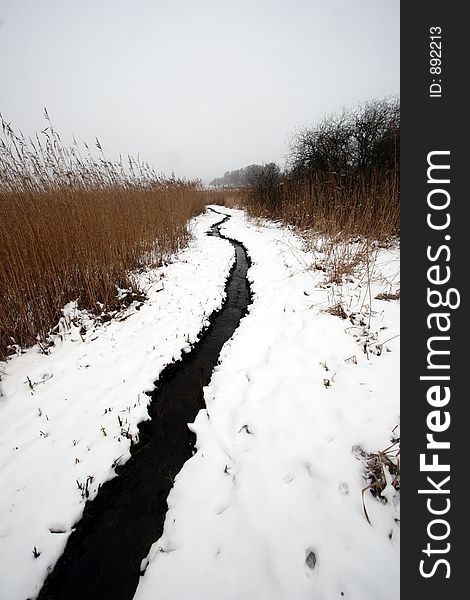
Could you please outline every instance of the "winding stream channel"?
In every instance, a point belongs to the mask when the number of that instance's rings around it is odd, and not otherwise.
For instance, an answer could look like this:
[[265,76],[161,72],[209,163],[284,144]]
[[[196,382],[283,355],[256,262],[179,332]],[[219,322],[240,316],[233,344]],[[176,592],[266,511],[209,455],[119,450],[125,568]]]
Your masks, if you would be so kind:
[[96,498],[86,504],[82,518],[76,525],[68,540],[65,550],[47,579],[38,597],[39,600],[132,600],[138,584],[141,562],[147,555],[151,546],[162,534],[167,507],[166,501],[176,475],[194,452],[195,437],[186,424],[194,420],[199,410],[204,407],[203,389],[209,382],[223,345],[232,336],[251,301],[251,295],[247,277],[249,260],[243,245],[220,234],[220,226],[231,217],[226,216],[212,227],[208,234],[223,238],[235,246],[236,260],[226,284],[226,299],[221,309],[211,315],[209,326],[193,349],[179,361],[166,367],[156,383],[149,409],[151,420],[139,424],[139,442],[131,447],[131,458],[123,465],[116,468],[118,476],[102,485]]

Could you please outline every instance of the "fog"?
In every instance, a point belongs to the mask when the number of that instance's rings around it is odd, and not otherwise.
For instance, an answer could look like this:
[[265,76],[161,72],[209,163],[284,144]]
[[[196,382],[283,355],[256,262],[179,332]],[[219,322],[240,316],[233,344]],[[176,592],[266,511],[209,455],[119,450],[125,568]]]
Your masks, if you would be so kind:
[[0,0],[0,59],[2,67],[0,112],[27,136],[45,127],[42,108],[46,106],[55,127],[67,143],[74,137],[90,144],[97,136],[110,159],[122,154],[140,155],[159,171],[208,180],[248,164],[275,161],[283,164],[289,138],[299,127],[315,123],[321,116],[354,106],[361,101],[399,94],[399,0],[127,0],[46,0]]

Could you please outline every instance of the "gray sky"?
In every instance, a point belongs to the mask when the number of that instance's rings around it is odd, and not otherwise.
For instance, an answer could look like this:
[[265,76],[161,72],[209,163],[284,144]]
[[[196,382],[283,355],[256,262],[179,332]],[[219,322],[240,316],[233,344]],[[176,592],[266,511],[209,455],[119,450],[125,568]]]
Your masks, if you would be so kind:
[[246,164],[276,161],[283,163],[289,137],[295,130],[345,106],[352,107],[363,100],[399,94],[399,0],[0,0],[0,112],[27,135],[45,126],[41,107],[46,106],[56,128],[68,142],[73,134],[80,140],[92,142],[97,135],[110,159],[122,154],[139,154],[159,171],[209,180]]

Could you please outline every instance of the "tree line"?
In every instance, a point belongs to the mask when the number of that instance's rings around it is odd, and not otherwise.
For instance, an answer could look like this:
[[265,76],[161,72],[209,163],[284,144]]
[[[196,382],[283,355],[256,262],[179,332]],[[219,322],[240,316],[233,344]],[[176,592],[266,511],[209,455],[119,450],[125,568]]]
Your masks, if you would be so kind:
[[232,171],[226,171],[223,176],[212,180],[209,185],[217,187],[265,186],[279,183],[284,179],[308,179],[319,174],[333,174],[343,177],[350,175],[365,175],[379,171],[385,172],[399,169],[400,137],[400,107],[398,99],[392,98],[367,102],[350,111],[343,110],[340,114],[325,117],[313,127],[305,127],[294,134],[290,142],[288,159],[284,171],[274,162],[262,165],[254,164]]
[[[353,109],[323,118],[314,127],[306,127],[296,132],[290,140],[288,158],[283,170],[275,163],[254,165],[226,173],[222,178],[213,180],[213,185],[228,187],[246,187],[249,210],[254,214],[264,215],[304,227],[365,234],[372,227],[378,238],[399,233],[399,170],[400,148],[400,106],[397,97],[366,102]],[[378,231],[378,222],[382,223],[382,230]]]

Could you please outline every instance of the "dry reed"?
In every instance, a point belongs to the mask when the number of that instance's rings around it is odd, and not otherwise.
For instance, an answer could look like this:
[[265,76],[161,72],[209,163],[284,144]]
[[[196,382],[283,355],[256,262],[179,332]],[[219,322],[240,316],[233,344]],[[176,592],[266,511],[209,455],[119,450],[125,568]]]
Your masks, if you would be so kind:
[[203,210],[206,200],[199,182],[190,182],[159,176],[147,165],[128,157],[126,163],[107,160],[97,139],[98,159],[86,147],[83,155],[77,143],[70,147],[64,147],[46,112],[49,126],[32,140],[17,134],[0,116],[3,133],[0,140],[0,360],[4,358],[16,348],[44,342],[60,317],[63,306],[71,300],[78,300],[79,305],[99,314],[119,305],[117,287],[131,290],[130,297],[139,293],[129,276],[131,271],[151,265],[161,264],[162,260],[186,244],[189,238],[187,220]]
[[249,213],[253,216],[264,216],[274,219],[279,219],[303,231],[315,232],[333,237],[363,236],[375,240],[385,240],[398,235],[400,226],[399,191],[398,172],[384,173],[377,172],[367,175],[356,175],[340,176],[335,173],[318,173],[307,179],[298,180],[288,177],[276,187],[274,201],[272,191],[264,198],[260,198],[255,191],[248,195],[246,203]]
[[351,273],[359,266],[366,263],[377,244],[386,244],[399,235],[400,227],[399,183],[397,172],[389,173],[376,172],[368,175],[353,175],[341,177],[336,174],[317,174],[306,180],[286,179],[273,190],[268,190],[261,198],[256,189],[246,190],[245,205],[250,216],[270,218],[294,227],[304,238],[306,248],[321,251],[328,282],[340,283],[344,275]]

